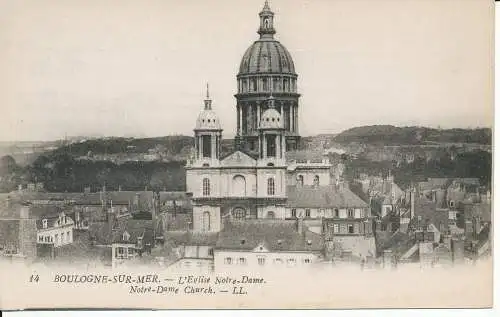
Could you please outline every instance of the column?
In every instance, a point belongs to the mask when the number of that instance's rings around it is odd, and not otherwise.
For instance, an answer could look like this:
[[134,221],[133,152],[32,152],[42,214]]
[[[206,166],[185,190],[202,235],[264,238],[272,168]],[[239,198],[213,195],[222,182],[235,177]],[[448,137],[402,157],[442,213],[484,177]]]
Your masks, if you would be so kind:
[[280,113],[283,121],[285,119],[284,116],[284,111],[283,113],[284,108],[282,100],[280,103],[281,104]]
[[240,119],[240,134],[243,134],[243,128],[244,130],[243,123],[243,110],[244,104],[240,104],[239,113],[240,111],[239,121]]
[[280,158],[281,156],[281,149],[280,142],[281,144],[280,135],[276,135],[275,140],[275,150],[276,148],[275,153],[276,151],[275,156],[276,158]]
[[202,143],[202,139],[203,139],[202,135],[198,135],[198,157],[199,159],[203,158],[202,148],[203,149]]
[[211,158],[214,159],[216,158],[216,135],[212,135],[210,136],[211,144]]
[[240,104],[237,104],[236,111],[237,109],[237,133],[239,134],[241,133],[240,118]]
[[266,135],[267,134],[263,133],[263,152],[262,150],[263,154],[263,158],[266,158],[267,156],[267,144]]
[[281,137],[281,145],[282,143],[281,152],[281,158],[285,159],[284,155],[285,156],[284,154],[286,150],[286,139],[284,135],[285,134],[281,134],[280,139]]
[[256,103],[257,111],[257,129],[260,123],[261,110],[261,106],[260,103]]
[[297,134],[298,132],[298,104],[294,104],[294,130]]
[[195,135],[195,156],[198,157],[199,151],[199,144],[198,146],[199,141],[198,141],[199,139],[197,135]]

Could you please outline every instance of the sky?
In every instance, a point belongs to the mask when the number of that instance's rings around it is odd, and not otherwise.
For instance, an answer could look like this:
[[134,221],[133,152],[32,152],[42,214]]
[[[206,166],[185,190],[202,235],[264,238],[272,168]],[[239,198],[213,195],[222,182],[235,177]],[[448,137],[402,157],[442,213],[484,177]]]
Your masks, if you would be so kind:
[[[124,0],[76,1],[0,0],[0,141],[19,140],[51,140],[80,135],[99,136],[160,136],[176,134],[192,135],[196,118],[203,106],[206,82],[210,84],[213,107],[220,117],[226,137],[233,137],[236,127],[235,97],[236,76],[243,53],[257,39],[258,15],[265,0]],[[445,128],[458,127],[493,127],[493,2],[488,0],[271,0],[270,5],[275,14],[276,37],[291,53],[299,76],[298,89],[300,94],[299,128],[302,135],[339,132],[359,125],[390,124],[400,126],[414,125]]]

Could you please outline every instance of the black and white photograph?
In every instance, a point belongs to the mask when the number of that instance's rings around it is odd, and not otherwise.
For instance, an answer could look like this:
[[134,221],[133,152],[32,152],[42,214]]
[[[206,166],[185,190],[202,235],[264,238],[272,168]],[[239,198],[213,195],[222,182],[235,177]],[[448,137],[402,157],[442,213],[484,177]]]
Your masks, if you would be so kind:
[[494,3],[487,0],[244,0],[186,0],[18,1],[0,0],[0,285],[0,309],[136,308],[155,309],[244,309],[487,308],[493,305],[493,218]]

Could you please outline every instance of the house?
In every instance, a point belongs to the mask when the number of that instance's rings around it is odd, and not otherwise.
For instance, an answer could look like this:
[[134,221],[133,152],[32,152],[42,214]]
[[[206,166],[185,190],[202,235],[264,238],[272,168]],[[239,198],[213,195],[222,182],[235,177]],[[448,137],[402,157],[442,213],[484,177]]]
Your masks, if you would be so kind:
[[169,267],[173,269],[203,272],[210,272],[214,270],[214,251],[219,233],[207,232],[177,231],[170,231],[165,233],[166,245],[171,246],[171,253],[176,254],[176,260]]
[[68,216],[63,212],[59,212],[58,214],[49,214],[43,215],[36,221],[37,229],[37,241],[38,245],[49,245],[53,247],[59,247],[73,242],[73,236],[74,222],[72,218]]
[[219,234],[214,251],[214,257],[215,269],[220,272],[235,270],[253,271],[266,268],[282,269],[287,268],[301,268],[308,267],[322,260],[323,244],[321,235],[309,231],[302,221],[264,220],[255,219],[251,221],[231,221],[226,223],[223,230]]

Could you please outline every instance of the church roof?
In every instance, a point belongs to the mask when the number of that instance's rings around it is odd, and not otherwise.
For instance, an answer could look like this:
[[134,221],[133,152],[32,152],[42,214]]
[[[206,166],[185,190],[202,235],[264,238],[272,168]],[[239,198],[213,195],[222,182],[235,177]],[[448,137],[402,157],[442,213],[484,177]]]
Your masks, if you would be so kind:
[[302,208],[367,208],[368,204],[347,188],[337,189],[334,185],[322,186],[304,186],[300,187],[293,185],[287,187],[288,200],[287,201],[288,206]]
[[274,39],[259,39],[252,44],[246,51],[243,56],[240,64],[239,75],[248,74],[282,73],[293,74],[295,75],[294,63],[290,54],[283,44]]
[[220,233],[216,245],[216,249],[243,250],[252,250],[261,245],[271,252],[303,251],[304,252],[309,251],[313,252],[322,250],[322,236],[306,230],[302,233],[297,231],[297,226],[295,221],[273,220],[249,220],[239,222],[230,222],[225,224],[223,229]]
[[260,36],[259,40],[255,41],[245,52],[240,63],[239,75],[272,73],[275,74],[289,74],[296,75],[293,61],[291,56],[287,49],[278,41],[274,39],[275,30],[273,24],[273,20],[274,14],[271,10],[267,1],[259,15],[260,16],[261,24],[258,32]]

